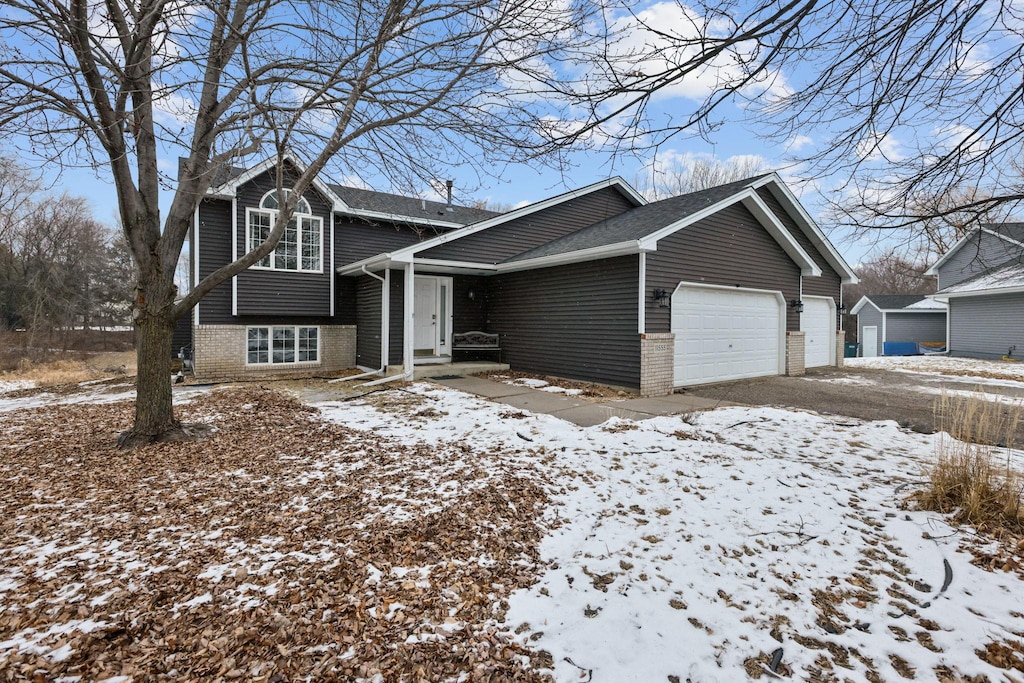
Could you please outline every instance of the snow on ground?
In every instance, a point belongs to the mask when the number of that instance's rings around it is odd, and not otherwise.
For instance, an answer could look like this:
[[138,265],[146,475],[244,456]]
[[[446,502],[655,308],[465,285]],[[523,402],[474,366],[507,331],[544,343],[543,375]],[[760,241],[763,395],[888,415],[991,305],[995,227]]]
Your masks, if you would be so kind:
[[[1024,593],[1013,563],[988,572],[961,550],[975,539],[934,514],[905,508],[940,438],[904,431],[894,422],[868,422],[779,409],[739,407],[635,422],[615,418],[590,429],[425,383],[383,389],[355,400],[317,400],[313,413],[258,389],[207,394],[182,413],[218,426],[210,440],[127,455],[101,449],[128,416],[125,406],[62,406],[62,432],[24,412],[7,415],[9,448],[0,472],[10,490],[0,528],[0,670],[17,656],[57,671],[98,671],[97,654],[134,669],[140,682],[171,668],[199,676],[265,676],[275,665],[295,679],[320,675],[372,681],[378,667],[412,676],[416,666],[436,667],[426,680],[468,680],[478,664],[543,667],[558,681],[734,681],[761,676],[778,651],[778,673],[794,680],[934,680],[979,675],[994,681],[1013,680],[1024,662],[1011,652],[1012,673],[996,667],[986,648],[1024,640]],[[214,651],[230,658],[201,670]]]
[[871,358],[844,358],[844,366],[851,369],[865,368],[886,370],[919,374],[950,376],[960,381],[983,383],[987,380],[1006,380],[1024,383],[1024,363],[1019,362],[938,356],[887,356]]
[[31,380],[0,380],[0,395],[10,392],[15,391],[32,388],[36,384]]
[[[645,681],[733,681],[760,674],[777,648],[783,648],[779,671],[805,681],[836,673],[851,680],[897,680],[913,671],[924,680],[952,671],[1003,680],[1003,672],[976,655],[989,643],[1019,640],[1024,632],[1024,592],[1015,574],[978,569],[958,547],[963,536],[935,514],[904,509],[904,500],[933,456],[935,438],[902,430],[893,422],[864,423],[778,409],[728,408],[700,414],[693,426],[674,416],[635,423],[614,419],[598,427],[580,428],[550,416],[525,413],[422,383],[411,390],[426,398],[438,420],[412,420],[369,404],[319,404],[325,418],[413,443],[518,445],[544,456],[557,484],[545,518],[549,531],[540,548],[548,569],[537,584],[512,595],[506,624],[525,644],[548,651],[556,680]],[[944,591],[947,561],[953,580]]]

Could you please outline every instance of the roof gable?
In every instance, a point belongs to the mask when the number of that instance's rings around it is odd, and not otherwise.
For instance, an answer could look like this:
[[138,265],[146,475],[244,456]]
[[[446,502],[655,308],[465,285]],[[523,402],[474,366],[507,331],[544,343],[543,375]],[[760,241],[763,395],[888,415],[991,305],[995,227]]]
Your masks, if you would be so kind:
[[793,217],[798,226],[809,239],[821,255],[832,267],[840,277],[842,284],[855,284],[860,281],[852,268],[839,253],[831,242],[813,220],[793,193],[775,172],[754,180],[752,184],[753,188],[765,188],[778,200],[788,214]]
[[937,276],[939,269],[951,259],[968,243],[982,233],[996,237],[1010,244],[1024,249],[1024,223],[1006,223],[1002,224],[985,224],[965,235],[953,245],[936,263],[926,270],[924,274]]
[[1015,259],[985,270],[972,277],[957,283],[938,292],[933,296],[942,297],[977,296],[987,294],[997,294],[1024,291],[1024,264]]
[[856,315],[866,305],[870,305],[881,313],[898,312],[910,312],[937,313],[946,312],[944,307],[922,305],[929,301],[929,296],[920,294],[910,295],[892,295],[870,294],[862,297],[852,309],[851,314]]
[[536,214],[544,210],[591,194],[611,187],[619,192],[631,203],[635,205],[646,204],[646,200],[620,177],[614,177],[576,190],[571,191],[501,214],[486,218],[477,222],[396,251],[382,254],[339,268],[342,273],[355,272],[365,265],[375,265],[394,261],[401,263],[408,262],[421,253],[505,224]]
[[511,258],[506,263],[518,263],[520,268],[530,262],[561,257],[574,252],[595,254],[601,248],[621,250],[631,243],[635,243],[634,252],[657,250],[657,242],[737,202],[742,203],[799,267],[804,275],[820,275],[821,271],[757,194],[750,186],[756,178],[736,182],[647,204],[587,227]]

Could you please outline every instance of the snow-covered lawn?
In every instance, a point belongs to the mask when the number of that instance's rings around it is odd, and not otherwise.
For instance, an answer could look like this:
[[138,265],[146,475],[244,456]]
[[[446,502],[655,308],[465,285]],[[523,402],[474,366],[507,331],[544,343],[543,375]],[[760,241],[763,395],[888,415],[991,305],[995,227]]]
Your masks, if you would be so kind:
[[208,440],[121,455],[107,446],[128,418],[128,404],[74,405],[7,412],[0,448],[0,623],[0,671],[44,670],[52,677],[124,675],[141,682],[174,670],[179,677],[266,680],[278,672],[290,680],[540,680],[546,673],[558,681],[735,681],[779,675],[794,680],[950,680],[977,675],[996,682],[1024,678],[1024,587],[1020,573],[1024,543],[995,543],[907,504],[941,438],[901,430],[893,421],[872,423],[769,408],[724,408],[691,416],[608,422],[588,429],[422,382],[353,400],[319,401],[309,410],[256,388],[197,395],[181,412],[218,428]]
[[1006,380],[1024,387],[1024,362],[1020,362],[937,356],[890,356],[870,358],[846,358],[843,363],[848,369],[867,368],[934,376],[946,376],[952,379],[986,384],[986,380]]
[[[657,681],[661,680],[732,681],[759,674],[781,647],[780,672],[800,680],[820,680],[833,674],[855,680],[896,680],[915,671],[922,681],[956,672],[1002,680],[1002,672],[977,657],[989,643],[1019,641],[1024,633],[1024,586],[1016,573],[979,569],[959,547],[974,540],[970,532],[951,528],[936,514],[906,509],[906,499],[934,454],[934,437],[903,431],[893,422],[863,423],[775,409],[728,408],[700,414],[691,425],[675,417],[634,422],[615,420],[584,430],[547,415],[503,415],[502,408],[455,392],[417,385],[416,390],[449,419],[428,423],[409,422],[370,407],[322,405],[323,416],[363,430],[383,430],[406,443],[496,444],[542,454],[556,484],[544,518],[549,530],[540,546],[547,568],[536,585],[513,594],[506,620],[523,644],[548,651],[556,680]],[[947,561],[952,578],[945,589]]]

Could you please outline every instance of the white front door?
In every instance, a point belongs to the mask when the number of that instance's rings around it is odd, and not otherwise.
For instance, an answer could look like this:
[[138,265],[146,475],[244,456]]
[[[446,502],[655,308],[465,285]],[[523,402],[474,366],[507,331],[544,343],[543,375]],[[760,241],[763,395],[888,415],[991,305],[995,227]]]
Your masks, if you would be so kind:
[[877,331],[877,326],[864,326],[862,330],[863,339],[861,340],[862,350],[862,357],[870,358],[877,357],[877,340],[878,336]]
[[674,366],[674,386],[685,386],[781,373],[784,324],[784,309],[780,295],[770,292],[735,288],[684,285],[678,287],[672,298],[671,329],[675,335]]
[[437,278],[430,277],[416,276],[414,291],[414,350],[420,354],[427,353],[432,356],[437,353]]
[[832,365],[836,342],[836,319],[833,300],[828,297],[822,297],[804,296],[803,300],[804,308],[800,315],[800,326],[805,335],[805,367],[809,368]]
[[450,355],[448,350],[450,346],[452,298],[452,277],[415,276],[414,285],[414,329],[413,334],[415,355],[422,357],[437,357]]

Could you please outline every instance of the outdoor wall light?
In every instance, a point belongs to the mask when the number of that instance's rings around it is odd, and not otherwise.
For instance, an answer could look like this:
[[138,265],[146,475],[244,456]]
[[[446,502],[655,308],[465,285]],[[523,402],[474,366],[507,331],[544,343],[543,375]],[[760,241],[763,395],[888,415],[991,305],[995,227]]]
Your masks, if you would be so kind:
[[655,288],[653,291],[653,300],[658,303],[660,307],[668,307],[669,303],[670,294],[667,289],[659,288]]
[[789,301],[790,307],[794,309],[798,313],[803,312],[804,308],[804,304],[801,300],[797,299],[793,299]]
[[469,300],[475,300],[476,296],[475,290],[471,289],[470,288],[467,295]]
[[846,314],[848,309],[845,303],[844,303],[839,306],[838,311],[841,314]]

